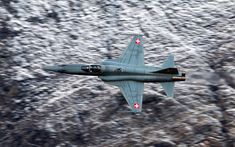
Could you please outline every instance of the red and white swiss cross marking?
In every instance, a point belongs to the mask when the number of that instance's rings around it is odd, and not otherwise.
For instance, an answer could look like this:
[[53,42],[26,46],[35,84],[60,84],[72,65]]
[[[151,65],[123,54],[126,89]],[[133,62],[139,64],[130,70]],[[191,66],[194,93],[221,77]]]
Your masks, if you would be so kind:
[[141,42],[139,38],[137,38],[135,42],[135,43],[139,45],[140,43]]
[[134,103],[134,107],[135,109],[139,109],[140,107],[141,106],[137,103]]

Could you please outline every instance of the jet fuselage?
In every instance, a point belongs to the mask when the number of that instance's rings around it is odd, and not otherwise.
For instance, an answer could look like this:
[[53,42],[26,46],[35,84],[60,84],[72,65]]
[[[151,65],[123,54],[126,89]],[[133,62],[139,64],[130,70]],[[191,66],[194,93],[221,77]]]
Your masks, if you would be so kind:
[[148,66],[131,66],[119,64],[111,64],[106,63],[102,64],[89,65],[81,64],[74,64],[62,65],[48,66],[44,68],[46,70],[63,73],[70,74],[81,75],[94,76],[98,76],[101,80],[106,81],[123,81],[130,80],[142,82],[167,82],[180,81],[184,81],[185,79],[185,74],[183,73],[176,73],[169,71],[170,69],[169,70],[162,73],[161,68]]

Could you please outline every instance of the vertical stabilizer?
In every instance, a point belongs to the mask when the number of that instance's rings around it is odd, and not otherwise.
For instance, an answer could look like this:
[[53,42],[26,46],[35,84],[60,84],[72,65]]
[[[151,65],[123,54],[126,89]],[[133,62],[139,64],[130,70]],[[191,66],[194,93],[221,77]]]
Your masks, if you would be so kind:
[[165,92],[168,97],[173,97],[174,93],[174,82],[163,82],[165,83],[160,83],[162,86]]
[[164,62],[162,66],[164,68],[170,68],[175,66],[174,61],[174,56],[171,54],[169,54],[169,55],[165,61]]

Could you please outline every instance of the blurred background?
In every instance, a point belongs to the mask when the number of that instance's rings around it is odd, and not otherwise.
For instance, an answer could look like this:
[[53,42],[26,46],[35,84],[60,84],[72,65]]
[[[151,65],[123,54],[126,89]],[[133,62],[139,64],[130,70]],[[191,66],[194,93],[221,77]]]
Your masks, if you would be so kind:
[[[63,147],[97,146],[104,147],[109,146],[126,147],[137,146],[174,147],[231,147],[235,146],[235,23],[235,0],[229,0],[130,0],[0,0],[0,135],[0,147],[46,147],[50,146]],[[169,52],[175,55],[176,66],[187,73],[188,78],[186,82],[180,82],[176,83],[174,99],[166,97],[160,85],[156,83],[145,83],[143,106],[143,112],[136,114],[129,112],[127,104],[119,89],[104,83],[96,77],[77,76],[49,73],[42,70],[43,66],[58,64],[83,63],[98,63],[107,58],[115,58],[119,56],[128,44],[131,38],[123,33],[139,33],[144,34],[145,64],[152,66],[161,66]]]

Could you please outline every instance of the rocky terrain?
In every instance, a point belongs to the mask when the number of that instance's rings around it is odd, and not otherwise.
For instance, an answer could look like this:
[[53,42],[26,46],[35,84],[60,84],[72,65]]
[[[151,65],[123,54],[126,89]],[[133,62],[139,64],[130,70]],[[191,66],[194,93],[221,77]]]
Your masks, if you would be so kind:
[[[0,0],[0,141],[0,147],[50,147],[54,146],[61,147],[92,146],[96,147],[117,146],[125,146],[186,147],[235,147],[235,31],[235,0],[144,0],[109,0],[105,1],[97,0]],[[119,89],[106,84],[96,77],[74,76],[44,72],[41,68],[47,65],[77,63],[98,63],[105,59],[118,57],[125,48],[130,40],[129,36],[123,35],[123,33],[137,33],[145,34],[145,65],[160,66],[168,53],[174,53],[177,67],[187,72],[188,78],[186,82],[176,83],[175,94],[174,98],[167,98],[158,83],[145,83],[143,107],[143,112],[136,114],[129,112],[128,106]]]

